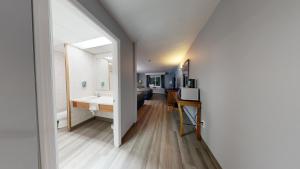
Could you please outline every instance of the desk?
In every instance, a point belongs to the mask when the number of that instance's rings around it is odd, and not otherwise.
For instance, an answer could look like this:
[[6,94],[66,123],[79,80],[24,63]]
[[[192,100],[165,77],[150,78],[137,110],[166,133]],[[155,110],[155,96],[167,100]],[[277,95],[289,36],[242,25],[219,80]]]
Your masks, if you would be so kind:
[[176,99],[178,90],[174,89],[167,89],[166,92],[167,98],[167,102],[168,108],[169,106],[174,107],[174,106],[176,103]]
[[191,106],[196,107],[197,112],[196,127],[195,133],[197,138],[200,140],[201,138],[201,107],[201,103],[200,101],[196,101],[184,100],[180,99],[178,95],[176,98],[177,105],[178,103],[179,114],[180,122],[179,129],[179,133],[181,137],[184,135],[184,120],[183,115],[184,111],[183,110],[183,106]]

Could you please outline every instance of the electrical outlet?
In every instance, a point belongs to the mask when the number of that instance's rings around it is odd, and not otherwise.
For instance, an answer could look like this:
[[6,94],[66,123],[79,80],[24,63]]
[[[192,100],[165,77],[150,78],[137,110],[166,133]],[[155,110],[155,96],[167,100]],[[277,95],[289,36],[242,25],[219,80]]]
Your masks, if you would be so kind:
[[203,120],[202,119],[201,124],[202,128],[206,128],[207,126],[206,122]]

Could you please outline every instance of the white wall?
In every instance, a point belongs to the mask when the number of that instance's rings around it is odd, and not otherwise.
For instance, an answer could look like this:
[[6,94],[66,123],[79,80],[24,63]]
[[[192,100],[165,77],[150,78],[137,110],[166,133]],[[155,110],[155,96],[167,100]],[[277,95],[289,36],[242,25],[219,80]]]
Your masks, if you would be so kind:
[[113,79],[112,76],[113,78],[112,64],[109,64],[109,89],[111,92],[112,89],[113,83]]
[[300,46],[300,22],[299,18],[300,14],[300,1],[294,0],[223,0],[219,5],[210,21],[195,41],[187,56],[191,61],[191,78],[198,79],[201,92],[201,99],[203,103],[203,117],[209,126],[203,131],[204,139],[224,169],[294,169],[299,168],[300,118],[300,75]]
[[[68,45],[67,47],[67,51],[69,67],[70,90],[70,95],[71,99],[79,98],[84,97],[91,96],[95,95],[96,87],[95,68],[95,59],[94,55],[88,53],[80,49]],[[82,82],[84,81],[88,82],[86,87],[82,87]]]
[[[95,65],[95,59],[94,55],[92,55],[84,51],[74,47],[68,45],[66,51],[67,51],[69,67],[69,73],[70,99],[82,98],[83,97],[94,96],[96,91]],[[73,109],[72,105],[71,104],[72,120],[72,126],[73,126],[86,120],[92,117],[92,113],[91,112],[87,110],[83,110],[75,108]],[[82,82],[84,81],[88,82],[87,83],[86,87],[82,87]]]
[[0,168],[7,169],[39,169],[38,147],[37,110],[35,84],[35,74],[33,42],[32,15],[32,11],[31,0],[13,1],[15,0],[0,0],[0,20],[1,24],[0,35],[0,78],[1,80],[0,95]]
[[54,66],[55,88],[55,103],[56,107],[55,109],[56,113],[58,113],[62,111],[66,111],[67,110],[66,99],[66,88],[65,69],[65,54],[62,52],[58,51],[54,51],[53,53],[54,61]]
[[120,105],[121,115],[121,132],[123,136],[132,125],[132,124],[136,122],[137,118],[137,111],[136,106],[137,108],[136,85],[136,78],[135,59],[133,53],[133,45],[130,39],[120,26],[106,11],[98,0],[77,0],[83,6],[109,30],[120,40],[120,72],[121,80],[120,78],[121,88],[121,101]]

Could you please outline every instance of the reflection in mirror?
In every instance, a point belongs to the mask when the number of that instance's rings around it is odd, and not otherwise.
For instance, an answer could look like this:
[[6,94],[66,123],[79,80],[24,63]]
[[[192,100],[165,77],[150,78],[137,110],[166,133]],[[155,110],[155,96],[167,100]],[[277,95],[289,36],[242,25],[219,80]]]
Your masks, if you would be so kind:
[[183,87],[186,87],[188,83],[189,75],[189,70],[190,60],[188,60],[190,59],[186,60],[182,67],[182,71],[183,81]]

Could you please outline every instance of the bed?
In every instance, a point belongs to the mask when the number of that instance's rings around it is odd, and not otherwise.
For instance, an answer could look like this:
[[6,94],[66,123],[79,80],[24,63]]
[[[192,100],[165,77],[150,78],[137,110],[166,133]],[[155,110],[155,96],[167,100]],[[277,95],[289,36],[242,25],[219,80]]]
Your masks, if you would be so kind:
[[142,92],[137,92],[137,109],[138,109],[144,105],[144,93]]
[[144,96],[144,100],[150,100],[152,98],[153,94],[153,93],[152,89],[148,88],[137,88],[137,92],[142,92]]

